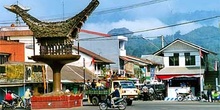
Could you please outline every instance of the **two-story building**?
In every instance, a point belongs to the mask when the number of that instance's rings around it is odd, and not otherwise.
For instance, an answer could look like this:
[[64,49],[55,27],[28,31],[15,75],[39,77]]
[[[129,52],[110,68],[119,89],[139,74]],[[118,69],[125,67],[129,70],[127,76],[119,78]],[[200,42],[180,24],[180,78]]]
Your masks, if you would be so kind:
[[176,97],[176,90],[180,90],[184,87],[191,89],[194,94],[195,95],[199,95],[202,90],[203,92],[204,88],[204,74],[208,72],[208,65],[209,67],[208,60],[208,54],[217,54],[202,47],[186,41],[178,39],[176,39],[176,40],[154,53],[154,55],[161,56],[163,57],[164,63],[164,68],[160,70],[160,71],[156,73],[156,77],[158,80],[162,80],[166,82],[167,88],[167,96],[170,97]]
[[112,71],[112,74],[116,74],[123,77],[127,76],[130,77],[136,77],[139,75],[134,75],[138,73],[134,71],[136,67],[139,69],[144,71],[142,72],[146,78],[146,71],[149,65],[152,65],[157,64],[153,62],[145,59],[139,58],[132,56],[126,54],[126,52],[125,45],[128,40],[128,38],[124,36],[113,36],[106,34],[98,34],[88,35],[88,33],[80,33],[79,39],[79,43],[80,47],[82,47],[94,52],[95,53],[108,59],[114,62],[114,64],[110,64],[110,67]]

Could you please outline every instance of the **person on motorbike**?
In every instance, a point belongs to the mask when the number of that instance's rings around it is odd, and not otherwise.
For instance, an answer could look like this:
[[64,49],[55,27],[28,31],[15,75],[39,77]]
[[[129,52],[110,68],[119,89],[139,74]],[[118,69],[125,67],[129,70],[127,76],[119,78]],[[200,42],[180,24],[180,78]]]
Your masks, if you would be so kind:
[[120,93],[118,89],[117,90],[117,86],[114,86],[114,91],[109,95],[113,95],[112,96],[111,102],[113,107],[115,106],[114,100],[116,100],[120,98]]
[[12,92],[9,90],[8,90],[6,95],[5,96],[4,100],[8,102],[10,104],[12,104],[13,98],[11,94]]
[[149,92],[148,88],[146,84],[145,83],[143,87],[142,87],[143,101],[147,101],[149,98]]

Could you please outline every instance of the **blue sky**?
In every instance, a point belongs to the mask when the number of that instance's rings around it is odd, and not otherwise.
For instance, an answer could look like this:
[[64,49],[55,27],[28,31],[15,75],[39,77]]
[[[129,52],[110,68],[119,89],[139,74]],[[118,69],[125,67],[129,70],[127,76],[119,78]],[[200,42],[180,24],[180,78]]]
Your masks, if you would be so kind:
[[[212,1],[206,0],[99,0],[100,4],[94,12],[86,22],[82,29],[87,29],[92,31],[96,31],[106,33],[114,28],[120,28],[125,27],[132,31],[138,31],[169,25],[162,22],[159,18],[166,17],[171,15],[175,13],[187,13],[204,10],[209,11],[220,11],[220,0],[210,0]],[[47,21],[52,20],[61,20],[64,18],[68,18],[73,16],[79,12],[86,7],[91,0],[18,0],[19,4],[32,8],[29,13],[34,16],[41,20]],[[194,23],[182,26],[174,27],[156,31],[152,31],[144,33],[138,33],[140,34],[144,34],[147,36],[154,36],[161,35],[174,34],[177,30],[181,30],[182,34],[186,33],[194,29],[198,28],[203,25],[199,23]],[[9,23],[15,21],[15,14],[12,13],[3,8],[6,5],[16,4],[17,0],[0,0],[0,26],[10,25]],[[120,7],[124,7],[129,6],[135,4],[150,2],[151,1],[161,1],[154,4],[142,6],[138,6],[134,8],[126,10],[112,12],[112,13],[101,14],[97,13],[104,10],[114,9]],[[211,25],[218,26],[219,19],[215,19]],[[187,21],[183,20],[177,23],[185,22]]]

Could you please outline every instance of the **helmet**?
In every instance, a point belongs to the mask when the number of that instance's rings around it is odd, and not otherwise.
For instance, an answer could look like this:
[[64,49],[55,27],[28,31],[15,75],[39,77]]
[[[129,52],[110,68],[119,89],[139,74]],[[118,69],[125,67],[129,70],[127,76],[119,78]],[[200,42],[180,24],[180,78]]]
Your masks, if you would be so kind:
[[6,91],[9,93],[12,93],[11,90]]

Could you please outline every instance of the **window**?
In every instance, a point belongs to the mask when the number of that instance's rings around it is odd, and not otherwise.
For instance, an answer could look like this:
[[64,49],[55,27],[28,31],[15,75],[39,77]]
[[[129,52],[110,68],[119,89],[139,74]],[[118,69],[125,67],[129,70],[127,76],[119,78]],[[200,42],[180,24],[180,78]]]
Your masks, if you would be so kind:
[[5,66],[0,66],[0,74],[5,73],[6,73],[5,70]]
[[3,64],[8,61],[9,57],[9,55],[0,55],[0,64]]
[[131,81],[124,81],[122,82],[121,83],[121,87],[124,88],[136,88],[133,82]]
[[195,55],[190,55],[190,53],[184,53],[185,57],[185,65],[195,65]]
[[179,66],[179,53],[174,53],[174,55],[169,57],[169,65],[172,66]]

